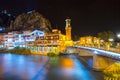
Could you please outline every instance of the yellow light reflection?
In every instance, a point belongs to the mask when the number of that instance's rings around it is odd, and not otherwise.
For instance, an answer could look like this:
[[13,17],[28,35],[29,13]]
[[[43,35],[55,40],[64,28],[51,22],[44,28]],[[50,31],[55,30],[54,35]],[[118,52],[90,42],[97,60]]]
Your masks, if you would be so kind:
[[73,68],[74,67],[74,63],[72,59],[68,58],[63,58],[65,59],[62,59],[60,64],[61,64],[62,67],[67,68]]

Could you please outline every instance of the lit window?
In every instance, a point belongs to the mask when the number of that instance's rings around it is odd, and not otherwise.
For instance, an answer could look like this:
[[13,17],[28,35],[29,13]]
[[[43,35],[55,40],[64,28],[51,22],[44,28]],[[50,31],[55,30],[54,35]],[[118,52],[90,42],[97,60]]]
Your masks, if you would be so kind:
[[53,39],[53,37],[50,38]]

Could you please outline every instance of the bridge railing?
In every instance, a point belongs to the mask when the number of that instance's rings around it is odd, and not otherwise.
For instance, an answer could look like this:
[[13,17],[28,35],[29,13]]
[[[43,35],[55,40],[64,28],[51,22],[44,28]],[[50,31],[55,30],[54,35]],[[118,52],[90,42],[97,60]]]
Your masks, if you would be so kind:
[[[106,50],[107,51],[120,53],[120,48],[110,48],[109,50],[105,48],[100,47],[102,48],[98,48],[96,49]],[[94,47],[93,46],[93,48],[94,48]]]
[[85,47],[94,48],[107,51],[113,52],[120,53],[120,48],[111,48],[110,46],[109,50],[105,47],[99,47],[101,48],[90,46],[82,46]]
[[119,49],[117,48],[110,48],[110,51],[120,53],[120,47]]

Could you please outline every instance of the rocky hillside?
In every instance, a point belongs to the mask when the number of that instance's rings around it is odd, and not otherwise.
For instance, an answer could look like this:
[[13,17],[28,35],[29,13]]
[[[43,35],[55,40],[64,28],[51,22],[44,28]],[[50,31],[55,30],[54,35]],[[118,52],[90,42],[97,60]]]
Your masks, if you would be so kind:
[[14,30],[23,30],[34,29],[38,29],[48,32],[51,30],[51,24],[48,19],[47,20],[44,16],[37,12],[33,11],[34,12],[24,13],[16,17],[15,22],[14,20],[12,28],[14,28]]

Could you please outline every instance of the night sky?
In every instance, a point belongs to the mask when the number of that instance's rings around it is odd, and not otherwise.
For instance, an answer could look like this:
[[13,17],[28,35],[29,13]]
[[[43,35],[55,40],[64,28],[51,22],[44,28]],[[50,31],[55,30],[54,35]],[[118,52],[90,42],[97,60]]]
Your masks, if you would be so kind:
[[68,17],[71,18],[72,22],[71,24],[72,26],[72,33],[75,35],[83,36],[86,35],[94,35],[98,32],[103,31],[110,30],[117,34],[118,33],[120,32],[120,0],[0,0],[0,10],[4,10],[5,9],[14,14],[15,15],[22,14],[20,13],[26,12],[31,10],[35,10],[39,12],[48,19],[49,19],[51,23],[53,28],[57,28],[62,30],[64,32],[65,23],[65,19]]

